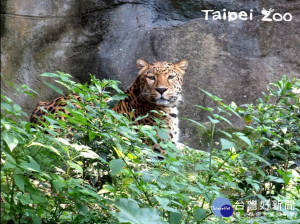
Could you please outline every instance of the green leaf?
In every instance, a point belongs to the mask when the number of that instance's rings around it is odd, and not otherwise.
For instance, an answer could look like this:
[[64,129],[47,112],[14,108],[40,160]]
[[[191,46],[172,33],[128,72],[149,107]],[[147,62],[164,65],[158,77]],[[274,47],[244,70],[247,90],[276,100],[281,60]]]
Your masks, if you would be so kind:
[[[276,221],[272,221],[272,224],[298,224],[300,223],[300,219],[296,219],[298,220],[290,220]],[[291,219],[292,217],[296,217],[294,213],[296,213],[296,211],[290,211],[283,209],[283,211],[282,212],[288,216],[289,219],[289,216],[287,213],[291,213],[293,215],[290,215]],[[259,224],[258,222],[257,224]]]
[[14,103],[13,108],[16,112],[21,112],[22,109],[19,105],[15,104]]
[[64,95],[63,91],[58,87],[52,84],[45,82],[44,81],[45,84],[56,92],[60,94],[60,95]]
[[32,215],[32,217],[34,224],[42,224],[42,219],[36,215]]
[[156,141],[156,136],[157,132],[154,130],[152,126],[147,125],[143,125],[140,130],[148,137],[156,144],[158,144],[157,139]]
[[159,214],[158,210],[151,208],[140,208],[137,203],[137,202],[132,199],[128,199],[120,198],[122,199],[118,199],[115,203],[115,206],[121,211],[119,212],[111,212],[114,216],[118,218],[118,221],[122,223],[141,224],[166,224],[166,222],[163,222]]
[[182,218],[182,214],[177,212],[170,212],[170,224],[179,224]]
[[109,166],[111,170],[111,175],[114,176],[116,175],[124,168],[125,164],[123,161],[124,160],[118,159],[114,159],[116,160],[112,160],[109,162]]
[[47,199],[43,196],[40,194],[39,195],[40,192],[33,194],[30,195],[32,199],[35,203],[43,203],[47,202]]
[[223,138],[220,139],[222,146],[222,150],[231,148],[235,147],[235,143]]
[[270,165],[270,163],[263,158],[264,157],[259,156],[254,153],[250,152],[247,152],[247,154],[248,154],[262,162],[267,163],[265,164]]
[[201,208],[197,208],[194,212],[194,222],[196,222],[201,220],[205,218],[206,216],[206,212],[205,210]]
[[226,224],[226,223],[223,219],[219,217],[219,222],[218,220],[217,224]]
[[251,183],[251,184],[256,191],[259,191],[260,187],[260,185],[256,183]]
[[42,222],[41,218],[36,215],[36,210],[26,210],[26,212],[30,215],[32,219],[34,224],[42,224]]
[[[149,116],[148,112],[147,114],[143,116],[139,116],[133,121],[136,122],[145,118]],[[154,113],[159,114],[157,111],[151,111]]]
[[265,137],[262,137],[261,139],[269,142],[273,144],[281,149],[285,151],[286,149],[281,146],[274,141],[271,140]]
[[[173,208],[168,206],[168,205],[170,201],[170,200],[166,198],[162,198],[157,196],[155,196],[156,200],[159,202],[163,209],[174,213],[180,213],[179,211]],[[150,181],[152,180],[151,178]]]
[[34,98],[34,94],[30,93],[32,92],[27,91],[23,91],[23,93],[24,93],[30,96],[30,97]]
[[266,201],[267,200],[264,196],[260,194],[256,194],[255,196],[257,197],[262,201]]
[[23,205],[26,205],[30,203],[31,202],[30,197],[29,195],[24,195],[24,194],[20,196],[20,200]]
[[265,172],[259,167],[256,167],[257,171],[264,177],[266,177],[266,176]]
[[27,147],[32,146],[38,146],[46,148],[53,152],[62,158],[62,157],[59,151],[52,146],[45,145],[38,142],[34,142],[32,143]]
[[52,119],[52,118],[45,115],[43,116],[51,125],[58,124],[58,120]]
[[9,161],[13,164],[16,164],[16,160],[11,156],[13,155],[11,155],[7,152],[5,152],[6,160],[6,162]]
[[188,118],[184,118],[184,120],[187,120],[191,122],[204,129],[205,131],[207,129],[206,126],[205,126],[202,124],[198,122]]
[[277,170],[280,175],[282,175],[282,179],[283,179],[285,185],[288,185],[290,181],[291,178],[293,177],[292,172],[293,171],[289,170],[285,172],[281,170],[277,169],[279,170]]
[[21,167],[26,170],[36,172],[40,172],[40,165],[30,156],[28,156],[30,162],[29,163],[25,162],[23,162],[20,164],[20,168]]
[[229,138],[232,138],[232,135],[229,133],[225,131],[219,130],[218,131],[222,133]]
[[10,105],[6,103],[2,102],[2,99],[1,102],[1,110],[5,110],[7,112],[12,112],[12,108],[11,105]]
[[87,206],[81,203],[77,202],[76,205],[77,208],[80,212],[81,213],[84,215],[86,215],[87,214],[89,210]]
[[91,142],[97,135],[97,133],[91,132],[89,132],[89,141]]
[[204,90],[200,88],[198,88],[202,91],[212,99],[213,101],[220,102],[222,101],[222,99],[217,97],[218,96],[215,96]]
[[233,102],[232,101],[231,105],[227,106],[226,104],[222,104],[222,108],[227,110],[228,111],[232,113],[238,117],[240,118],[240,115],[234,110],[236,110],[238,109],[234,107],[235,103]]
[[[71,82],[70,78],[71,78],[73,77],[69,74],[57,71],[56,72],[58,73],[59,77],[62,81],[66,81]],[[74,83],[73,81],[72,83]]]
[[5,131],[3,131],[2,136],[2,137],[8,146],[11,151],[13,151],[13,149],[17,146],[19,142],[17,138]]
[[199,163],[195,165],[195,169],[196,171],[201,170],[208,170],[208,166],[203,165],[205,164],[199,164]]
[[82,174],[83,172],[83,170],[81,166],[73,162],[68,163],[70,164],[70,168],[71,166],[74,170],[75,169]]
[[55,179],[57,180],[53,180],[52,183],[54,188],[59,192],[61,192],[63,187],[65,186],[65,183],[61,182],[63,181],[59,179]]
[[168,141],[168,130],[166,129],[159,129],[158,132],[159,137],[165,141]]
[[80,155],[85,158],[95,159],[99,158],[99,155],[96,153],[94,151],[85,149],[84,151],[80,152]]
[[232,133],[238,137],[239,138],[245,142],[251,147],[252,146],[251,142],[249,138],[245,136],[245,134],[240,132],[239,132]]
[[117,94],[112,97],[112,100],[116,100],[119,101],[124,99],[127,98],[128,95],[127,94],[123,94],[119,93],[121,94]]
[[46,72],[47,73],[43,73],[39,76],[46,77],[53,77],[51,78],[56,77],[54,78],[61,77],[59,75],[54,73]]
[[248,115],[244,115],[243,118],[246,124],[247,125],[248,125],[253,122],[252,117],[250,114],[246,114]]
[[245,142],[250,146],[252,145],[250,139],[248,137],[244,136],[238,136],[239,138]]
[[13,177],[16,184],[20,189],[21,190],[24,192],[24,180],[22,176],[20,175],[14,174],[14,176]]
[[266,177],[270,180],[268,181],[279,183],[284,183],[283,179],[279,177],[271,176],[273,175],[269,175]]
[[196,107],[204,110],[210,112],[212,112],[214,109],[210,107],[206,107],[198,105],[193,105]]
[[209,120],[214,124],[220,123],[219,122],[219,120],[211,118],[212,117],[208,116]]
[[9,162],[11,161],[6,161],[4,165],[5,166],[0,167],[4,170],[11,169],[15,169],[16,168],[16,164],[14,163]]
[[163,208],[167,206],[169,204],[170,200],[166,198],[162,198],[158,196],[155,196],[156,200],[160,203]]
[[217,114],[213,114],[213,117],[217,119],[222,120],[229,124],[229,125],[233,126],[233,125],[229,120],[224,117]]
[[116,81],[114,81],[114,82],[110,84],[110,87],[117,91],[119,93],[123,93],[122,90],[119,89]]

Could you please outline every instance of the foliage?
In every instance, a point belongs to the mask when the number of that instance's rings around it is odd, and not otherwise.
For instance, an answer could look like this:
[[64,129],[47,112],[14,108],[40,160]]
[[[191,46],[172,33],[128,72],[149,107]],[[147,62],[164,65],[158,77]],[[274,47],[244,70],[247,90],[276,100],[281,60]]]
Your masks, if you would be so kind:
[[279,81],[272,84],[275,88],[268,87],[270,94],[263,93],[263,98],[258,100],[258,104],[254,106],[252,105],[246,105],[247,108],[244,110],[240,108],[238,109],[245,119],[245,121],[251,124],[249,127],[250,131],[258,136],[255,140],[254,153],[267,161],[262,168],[263,173],[261,172],[256,174],[256,178],[263,182],[270,182],[270,186],[268,188],[262,187],[261,192],[266,196],[276,195],[281,192],[285,195],[288,193],[293,194],[288,188],[290,181],[293,181],[293,169],[300,166],[300,128],[300,82],[299,80],[292,82],[285,76]]
[[[296,222],[300,219],[299,214],[300,204],[295,199],[299,197],[299,154],[299,80],[290,81],[285,77],[275,84],[275,89],[269,88],[270,94],[259,100],[257,105],[247,105],[238,108],[234,103],[227,105],[219,98],[203,91],[220,106],[215,108],[197,107],[210,112],[208,118],[210,125],[206,126],[194,120],[188,119],[207,133],[210,138],[209,152],[197,150],[182,146],[178,147],[167,141],[162,141],[166,135],[164,124],[157,120],[158,127],[136,125],[130,115],[124,116],[116,113],[110,109],[114,101],[127,97],[117,88],[117,82],[110,80],[99,81],[92,76],[89,84],[80,84],[70,80],[69,74],[59,73],[45,73],[41,76],[54,77],[56,81],[67,89],[67,94],[75,93],[80,95],[81,101],[71,99],[67,106],[68,113],[60,113],[65,119],[56,119],[55,115],[49,114],[41,122],[45,125],[37,126],[24,121],[25,114],[20,107],[5,95],[1,95],[1,159],[1,222],[30,223],[188,223],[247,223],[275,222],[281,220]],[[229,218],[218,218],[210,212],[210,205],[214,199],[223,196],[233,202],[251,200],[295,200],[294,211],[284,210],[280,212],[270,209],[264,216],[253,218],[246,216],[249,209],[246,205],[244,210],[238,210]],[[231,133],[218,129],[221,121],[233,126],[228,116],[232,115],[243,118],[248,124],[248,131]],[[167,155],[163,157],[157,154],[143,140],[159,144],[167,151]],[[31,96],[33,91],[23,85],[20,91]],[[56,92],[63,93],[59,87],[48,84]],[[222,138],[216,140],[216,131],[223,133]],[[113,90],[118,94],[112,95]]]
[[[256,105],[251,104],[243,105],[239,107],[233,102],[229,105],[224,104],[221,99],[203,90],[201,90],[217,103],[218,107],[214,108],[207,108],[200,106],[195,107],[211,112],[209,118],[210,124],[209,128],[193,120],[188,119],[206,132],[210,139],[210,159],[214,156],[222,157],[222,152],[227,150],[228,158],[223,157],[226,162],[216,169],[212,169],[208,175],[208,180],[211,181],[216,175],[225,174],[226,178],[219,178],[223,181],[227,179],[227,183],[231,189],[225,189],[228,193],[224,193],[229,198],[239,204],[243,203],[243,209],[239,211],[241,216],[246,215],[255,209],[248,205],[255,202],[269,203],[264,209],[257,203],[255,211],[260,209],[260,212],[254,212],[254,216],[260,216],[262,211],[270,211],[261,218],[249,219],[248,222],[274,222],[275,220],[299,218],[299,184],[300,120],[300,79],[291,81],[285,75],[281,80],[272,84],[275,88],[268,87],[269,94],[263,93],[264,99],[259,99]],[[241,116],[247,125],[247,129],[243,133],[239,132],[234,132],[230,133],[216,128],[221,121],[232,127],[233,125],[227,118],[232,115]],[[224,136],[219,139],[214,139],[214,136],[217,131]],[[272,205],[276,203],[282,203],[283,209]],[[293,203],[293,209],[286,209],[288,203]],[[224,169],[227,164],[229,165],[226,175]],[[241,139],[244,144],[239,143]]]

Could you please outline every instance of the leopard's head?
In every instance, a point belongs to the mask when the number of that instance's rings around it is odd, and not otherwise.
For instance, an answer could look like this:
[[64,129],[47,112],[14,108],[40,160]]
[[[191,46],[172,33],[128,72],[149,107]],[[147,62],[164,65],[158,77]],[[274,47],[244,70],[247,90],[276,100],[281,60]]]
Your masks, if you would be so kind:
[[188,60],[182,60],[176,64],[165,62],[157,62],[149,64],[145,60],[139,59],[137,61],[138,73],[140,89],[140,97],[141,97],[151,103],[161,106],[176,106],[181,99],[181,94],[183,81],[183,77],[187,68],[188,64]]

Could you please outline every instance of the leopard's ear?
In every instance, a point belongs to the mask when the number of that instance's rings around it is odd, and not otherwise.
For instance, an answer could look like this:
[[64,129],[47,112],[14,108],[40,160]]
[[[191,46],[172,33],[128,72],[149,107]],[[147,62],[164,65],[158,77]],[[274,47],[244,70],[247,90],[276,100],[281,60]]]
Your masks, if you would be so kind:
[[148,66],[148,63],[144,60],[142,59],[138,59],[136,63],[139,73],[137,74],[141,74]]
[[186,60],[181,60],[181,61],[176,64],[176,65],[183,73],[183,75],[188,66],[188,61]]

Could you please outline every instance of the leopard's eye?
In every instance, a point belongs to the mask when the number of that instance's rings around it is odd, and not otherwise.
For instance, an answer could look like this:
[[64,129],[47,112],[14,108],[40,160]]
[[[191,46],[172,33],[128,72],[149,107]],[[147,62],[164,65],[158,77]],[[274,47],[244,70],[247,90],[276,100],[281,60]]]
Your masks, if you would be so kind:
[[155,80],[155,76],[148,76],[146,77],[150,80]]
[[170,79],[170,80],[176,77],[174,75],[170,75],[169,77],[168,75],[168,79]]

